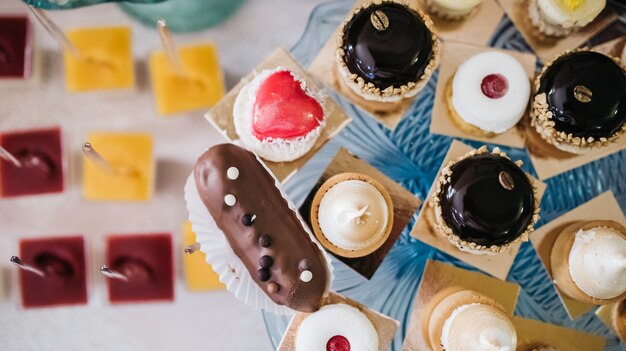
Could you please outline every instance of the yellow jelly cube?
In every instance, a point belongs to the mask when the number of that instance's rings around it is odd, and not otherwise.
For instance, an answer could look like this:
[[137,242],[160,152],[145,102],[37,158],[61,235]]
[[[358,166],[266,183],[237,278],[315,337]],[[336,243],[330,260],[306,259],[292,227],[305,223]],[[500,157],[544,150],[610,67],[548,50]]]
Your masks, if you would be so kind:
[[72,30],[67,32],[67,37],[79,52],[79,58],[66,51],[64,55],[66,74],[66,83],[68,91],[77,92],[104,89],[132,88],[134,84],[134,69],[131,45],[131,33],[129,27],[102,27],[98,28],[88,28]]
[[[225,289],[224,284],[219,281],[219,275],[214,272],[211,267],[206,261],[205,254],[199,251],[189,255],[185,254],[183,258],[185,276],[187,287],[191,291],[221,290]],[[192,244],[196,241],[196,236],[191,227],[191,222],[185,222],[183,225],[183,238],[184,246]]]
[[157,111],[161,114],[173,114],[212,107],[224,94],[224,86],[215,48],[213,45],[208,44],[179,48],[179,54],[183,75],[177,74],[174,68],[170,63],[166,54],[162,52],[153,53],[150,58],[150,70],[156,102]]
[[153,157],[153,144],[152,137],[148,134],[112,133],[92,133],[88,139],[96,152],[110,165],[110,170],[85,157],[83,163],[83,191],[85,199],[94,200],[149,200],[153,194],[155,167]]

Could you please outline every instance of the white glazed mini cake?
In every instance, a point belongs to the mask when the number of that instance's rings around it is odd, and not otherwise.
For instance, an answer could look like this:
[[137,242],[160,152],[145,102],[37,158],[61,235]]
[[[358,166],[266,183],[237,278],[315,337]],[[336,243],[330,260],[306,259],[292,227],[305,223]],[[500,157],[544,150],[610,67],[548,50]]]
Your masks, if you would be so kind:
[[426,0],[426,4],[429,11],[439,17],[452,20],[460,19],[470,14],[474,8],[478,7],[482,2],[484,0]]
[[327,239],[333,244],[347,250],[358,250],[370,246],[383,236],[389,219],[387,205],[384,197],[372,184],[359,180],[349,180],[338,183],[329,189],[321,200],[318,217],[320,226]]
[[314,233],[324,247],[328,250],[340,256],[353,258],[366,256],[379,248],[386,242],[393,225],[393,203],[387,191],[378,181],[364,174],[347,172],[336,175],[328,179],[318,190],[313,199],[311,207],[311,222]]
[[588,295],[598,299],[611,299],[626,293],[626,239],[612,228],[604,227],[598,227],[587,230],[582,229],[577,232],[569,256],[569,272],[575,284]]
[[447,93],[448,106],[452,119],[460,128],[471,133],[486,136],[503,133],[517,124],[526,111],[530,95],[530,82],[524,67],[513,56],[500,52],[490,51],[475,55],[461,64],[457,70]]
[[297,331],[295,342],[295,350],[299,351],[342,350],[376,351],[378,348],[378,333],[371,321],[361,311],[354,307],[344,304],[338,304],[326,305],[319,310],[307,316],[300,325]]
[[445,322],[441,337],[441,344],[445,350],[488,351],[515,351],[517,343],[517,338],[515,330],[510,318],[499,309],[485,304],[475,303],[460,306],[456,308]]
[[262,158],[274,162],[292,161],[303,156],[313,147],[325,125],[325,99],[323,93],[310,86],[304,78],[284,67],[279,67],[273,70],[266,70],[261,72],[251,81],[242,87],[235,101],[233,109],[234,123],[237,133],[245,145]]
[[606,5],[606,0],[530,0],[529,7],[529,16],[533,25],[538,28],[540,32],[547,35],[554,36],[564,36],[574,31],[587,25],[595,19],[602,11]]

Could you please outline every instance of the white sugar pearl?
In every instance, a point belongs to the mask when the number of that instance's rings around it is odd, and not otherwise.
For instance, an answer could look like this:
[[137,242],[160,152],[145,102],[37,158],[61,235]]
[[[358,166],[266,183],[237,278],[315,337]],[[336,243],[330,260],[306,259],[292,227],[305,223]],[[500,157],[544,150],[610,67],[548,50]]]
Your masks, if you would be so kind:
[[234,206],[236,202],[236,198],[235,196],[231,194],[227,194],[224,198],[226,205],[230,206]]
[[302,271],[300,276],[300,280],[304,282],[309,282],[312,280],[313,276],[312,272],[308,270],[304,270],[306,271]]
[[239,170],[235,167],[229,167],[227,170],[227,177],[232,180],[236,180],[239,176]]

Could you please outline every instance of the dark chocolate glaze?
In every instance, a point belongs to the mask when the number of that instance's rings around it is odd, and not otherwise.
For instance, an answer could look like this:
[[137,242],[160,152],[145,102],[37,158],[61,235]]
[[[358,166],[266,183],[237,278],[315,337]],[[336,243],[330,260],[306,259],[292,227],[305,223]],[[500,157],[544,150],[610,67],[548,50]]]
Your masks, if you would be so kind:
[[[367,7],[354,16],[344,27],[343,39],[344,61],[351,73],[355,73],[366,81],[372,83],[382,90],[390,86],[399,87],[410,82],[416,82],[423,74],[432,56],[433,44],[432,34],[425,24],[421,16],[415,11],[401,4],[395,3],[384,3]],[[389,21],[388,28],[379,32],[370,21],[371,13],[379,9],[385,13]]]
[[[195,181],[200,197],[226,238],[235,253],[245,265],[250,275],[266,294],[276,303],[298,311],[311,312],[318,309],[329,282],[329,273],[322,252],[312,240],[295,213],[288,205],[275,184],[274,178],[268,173],[251,152],[231,144],[221,144],[211,148],[199,158],[194,168]],[[305,259],[314,278],[307,283],[300,280],[301,269],[299,263]],[[235,180],[227,179],[227,170],[230,166],[239,169],[239,177]],[[242,216],[253,213],[257,215],[252,224],[248,227],[242,223]],[[271,267],[262,268],[260,264],[262,256],[269,256],[272,261]],[[235,195],[236,203],[232,206],[225,205],[224,198],[228,194]],[[268,258],[264,258],[263,266],[268,263]]]
[[[612,135],[622,127],[626,120],[626,75],[620,66],[609,57],[599,53],[588,51],[581,51],[568,54],[556,60],[543,74],[541,78],[538,93],[546,93],[550,110],[553,114],[556,130],[580,137],[608,137]],[[576,86],[584,86],[592,92],[591,100],[587,102],[582,102],[575,98],[574,90]]]
[[[446,224],[463,240],[485,246],[502,245],[512,242],[523,233],[531,222],[534,213],[535,203],[533,188],[526,174],[514,163],[510,160],[498,155],[488,154],[480,154],[461,160],[452,166],[451,180],[443,186],[439,195],[443,218]],[[500,184],[500,172],[506,172],[510,175],[514,185],[513,190],[507,190]]]

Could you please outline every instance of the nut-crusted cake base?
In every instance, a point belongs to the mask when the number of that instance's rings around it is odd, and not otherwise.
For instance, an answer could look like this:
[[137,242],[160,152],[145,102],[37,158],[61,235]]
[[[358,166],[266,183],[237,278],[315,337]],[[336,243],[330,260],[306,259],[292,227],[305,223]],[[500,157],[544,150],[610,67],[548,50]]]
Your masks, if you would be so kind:
[[[555,123],[552,119],[553,115],[549,108],[545,92],[535,95],[532,102],[530,115],[531,119],[531,124],[545,141],[553,145],[560,150],[574,154],[583,154],[590,150],[604,147],[609,144],[616,141],[626,133],[626,122],[622,128],[609,137],[596,138],[590,137],[579,137],[555,129]],[[589,51],[588,47],[579,49],[571,50],[565,52],[546,64],[535,80],[535,91],[539,90],[541,78],[548,68],[559,58],[572,53],[582,51]],[[626,67],[620,59],[612,56],[607,56],[613,59],[626,73]]]
[[[515,240],[503,245],[496,245],[486,246],[463,240],[446,224],[442,214],[442,209],[440,201],[440,195],[444,185],[450,182],[452,174],[452,166],[462,160],[476,155],[488,153],[489,151],[485,145],[480,148],[472,151],[464,155],[453,161],[451,161],[442,169],[436,184],[436,188],[431,199],[431,205],[435,212],[436,222],[434,226],[438,233],[446,237],[453,244],[461,250],[476,254],[485,254],[492,255],[506,252],[511,246],[524,241],[528,241],[529,236],[539,218],[539,206],[540,198],[537,191],[537,187],[532,178],[527,175],[528,180],[532,186],[535,202],[535,206],[532,218],[525,231],[518,236]],[[492,154],[511,159],[497,147],[493,149]],[[521,167],[522,161],[516,161],[515,164]]]
[[[357,94],[367,100],[386,102],[395,102],[415,96],[426,84],[437,67],[439,62],[440,43],[434,29],[434,26],[429,17],[420,10],[410,7],[407,2],[390,0],[373,0],[355,8],[346,18],[341,26],[340,34],[337,38],[336,61],[339,73],[349,88]],[[422,18],[426,26],[431,33],[433,42],[432,51],[432,55],[422,75],[414,82],[399,86],[390,86],[382,90],[371,83],[367,82],[355,73],[350,72],[344,60],[345,53],[343,49],[343,34],[346,26],[355,15],[373,5],[378,5],[384,3],[400,3],[414,11]]]

